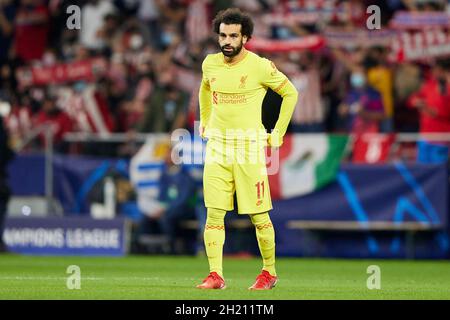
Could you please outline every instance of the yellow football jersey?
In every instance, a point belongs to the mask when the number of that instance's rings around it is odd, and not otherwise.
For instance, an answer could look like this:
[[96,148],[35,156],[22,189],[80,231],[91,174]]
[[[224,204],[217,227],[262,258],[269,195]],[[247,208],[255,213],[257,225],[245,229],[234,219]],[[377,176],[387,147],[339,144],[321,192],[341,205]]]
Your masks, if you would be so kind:
[[279,118],[274,129],[274,134],[269,135],[268,141],[271,146],[280,146],[296,104],[298,94],[296,89],[284,74],[277,69],[273,62],[243,48],[245,56],[239,62],[232,64],[225,62],[224,55],[220,52],[216,54],[211,54],[206,57],[202,65],[203,76],[199,94],[200,106],[200,124],[205,127],[205,138],[216,138],[225,141],[231,136],[239,135],[252,136],[257,133],[259,138],[267,139],[262,121],[262,102],[269,87],[283,97]]

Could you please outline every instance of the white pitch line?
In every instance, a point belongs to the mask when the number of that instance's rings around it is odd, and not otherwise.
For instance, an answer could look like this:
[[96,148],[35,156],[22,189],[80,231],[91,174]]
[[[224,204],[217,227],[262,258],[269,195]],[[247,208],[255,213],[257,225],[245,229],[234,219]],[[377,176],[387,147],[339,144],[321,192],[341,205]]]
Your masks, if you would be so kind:
[[[81,279],[84,280],[94,280],[98,281],[103,280],[115,281],[124,280],[133,280],[146,281],[161,280],[161,278],[159,277],[107,277],[109,278],[103,277],[92,277],[82,276],[81,274]],[[47,276],[49,277],[41,276],[0,276],[0,280],[65,280],[68,278],[66,277],[55,277]],[[183,279],[186,280],[192,280],[190,279]]]
[[[67,280],[67,277],[45,277],[21,276],[0,276],[0,280]],[[83,280],[102,280],[105,278],[91,277],[82,277]]]

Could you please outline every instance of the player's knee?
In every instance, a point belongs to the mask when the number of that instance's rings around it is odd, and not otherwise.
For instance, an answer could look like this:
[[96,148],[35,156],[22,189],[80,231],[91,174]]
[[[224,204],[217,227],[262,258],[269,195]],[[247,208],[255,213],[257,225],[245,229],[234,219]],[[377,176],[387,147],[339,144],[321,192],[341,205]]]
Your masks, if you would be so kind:
[[253,224],[253,225],[257,226],[266,225],[271,225],[271,222],[269,214],[266,211],[265,213],[255,214],[250,215],[251,220]]
[[224,223],[224,219],[226,212],[225,210],[218,209],[212,208],[208,208],[207,211],[207,218],[206,222],[207,224],[216,225],[223,225]]

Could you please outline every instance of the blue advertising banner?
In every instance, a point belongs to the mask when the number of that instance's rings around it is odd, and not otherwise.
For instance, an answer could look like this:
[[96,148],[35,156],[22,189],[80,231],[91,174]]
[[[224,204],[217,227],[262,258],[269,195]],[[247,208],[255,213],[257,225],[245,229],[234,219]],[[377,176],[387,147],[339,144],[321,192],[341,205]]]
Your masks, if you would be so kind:
[[417,222],[440,226],[439,230],[414,233],[414,256],[420,258],[447,258],[450,254],[448,215],[448,172],[446,164],[407,164],[399,163],[385,165],[342,165],[337,177],[337,181],[318,191],[301,197],[274,202],[274,209],[271,217],[277,232],[277,254],[282,255],[295,256],[304,255],[311,256],[403,258],[408,255],[408,233],[399,231],[383,232],[363,231],[357,232],[322,230],[323,231],[296,230],[287,228],[287,222],[292,220],[311,221],[343,221],[364,223],[377,222],[389,222],[400,225],[404,222]]
[[337,181],[322,189],[304,196],[287,200],[277,201],[274,210],[285,219],[356,221],[362,222],[385,221],[399,222],[406,221],[420,221],[446,225],[448,213],[448,176],[446,164],[406,164],[400,163],[381,165],[360,165],[350,164],[342,165],[337,177]]
[[129,232],[128,226],[126,220],[119,218],[108,220],[97,220],[89,218],[81,218],[65,217],[63,218],[7,218],[6,221],[3,239],[10,252],[25,254],[52,255],[96,255],[121,256],[126,254],[128,250]]
[[[271,217],[277,232],[277,254],[281,256],[302,256],[367,257],[405,258],[407,248],[406,232],[344,232],[296,230],[287,228],[287,222],[292,220],[315,221],[345,221],[361,223],[374,222],[386,222],[398,224],[409,222],[438,225],[441,229],[427,232],[419,232],[415,234],[415,256],[425,258],[448,258],[450,254],[449,228],[448,219],[449,177],[447,164],[419,163],[399,163],[376,165],[352,164],[342,164],[334,182],[314,192],[289,199],[273,201],[274,208]],[[55,155],[54,162],[54,194],[62,204],[66,215],[90,215],[90,204],[102,190],[98,187],[106,175],[110,175],[128,178],[129,162],[121,159],[104,159]],[[43,156],[18,156],[10,168],[10,181],[14,195],[44,194],[44,165]],[[87,220],[86,228],[91,228],[95,220]],[[151,177],[156,176],[153,171],[158,170],[159,166],[153,166]],[[158,187],[157,178],[151,185]],[[64,233],[64,239],[72,235]],[[118,207],[118,214],[124,213]],[[70,247],[72,253],[76,248]]]
[[[89,214],[90,210],[89,203],[89,194],[100,181],[108,175],[114,175],[121,176],[128,180],[128,161],[121,159],[111,159],[82,156],[76,156],[54,155],[53,160],[53,194],[61,203],[64,213],[69,214]],[[9,175],[9,182],[13,195],[22,196],[45,196],[45,160],[44,155],[38,154],[27,154],[18,156],[14,159],[8,169]]]

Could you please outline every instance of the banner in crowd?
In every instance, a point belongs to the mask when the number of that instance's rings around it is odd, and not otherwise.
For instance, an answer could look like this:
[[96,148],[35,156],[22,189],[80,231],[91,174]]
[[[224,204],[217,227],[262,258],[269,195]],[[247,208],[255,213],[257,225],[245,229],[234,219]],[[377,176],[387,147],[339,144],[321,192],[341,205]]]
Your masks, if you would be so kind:
[[103,58],[94,58],[88,60],[78,61],[67,63],[60,63],[50,66],[35,66],[20,68],[17,72],[17,78],[20,86],[47,85],[52,84],[57,84],[74,81],[94,81],[96,76],[107,71],[107,61]]
[[390,46],[390,60],[394,62],[413,61],[417,61],[426,60],[432,58],[450,55],[450,15],[446,12],[397,12],[390,22],[390,27],[394,29],[398,30],[397,36],[392,42]]
[[390,20],[389,24],[391,28],[402,29],[422,29],[432,27],[448,28],[450,25],[450,15],[445,12],[418,12],[400,11],[395,13],[394,17]]
[[312,9],[310,10],[300,10],[286,14],[282,13],[275,13],[267,14],[262,17],[263,22],[269,25],[294,25],[292,24],[310,25],[312,24],[329,22],[333,20],[337,20],[338,17],[340,17],[338,9]]
[[277,6],[273,12],[263,15],[263,22],[270,25],[290,25],[294,24],[307,25],[335,22],[346,22],[350,19],[361,20],[365,15],[365,7],[356,3],[351,4],[335,0],[290,0],[281,2],[279,6]]
[[319,35],[308,35],[310,36],[299,37],[290,39],[280,40],[271,39],[263,38],[253,38],[246,46],[247,49],[256,51],[265,52],[286,52],[308,50],[316,50],[322,48],[325,44],[324,38]]
[[389,46],[397,35],[397,31],[389,29],[374,30],[362,29],[347,30],[342,28],[328,28],[324,30],[323,35],[325,38],[327,46],[333,48],[342,48],[351,49],[360,47],[365,48],[371,46]]
[[399,30],[391,29],[371,30],[361,29],[348,31],[337,28],[329,28],[324,31],[325,42],[326,46],[333,48],[342,48],[346,49],[363,48],[374,46],[381,46],[390,48],[389,58],[392,62],[417,61],[436,57],[445,56],[450,54],[450,34],[447,29],[435,28],[430,28],[423,30]]
[[108,220],[99,220],[88,218],[81,218],[65,217],[63,218],[7,218],[5,224],[3,239],[9,251],[14,253],[27,254],[54,255],[104,255],[121,256],[126,254],[128,250],[129,230],[126,220],[119,218]]
[[396,38],[392,41],[389,59],[392,61],[400,62],[407,61],[417,61],[437,57],[450,55],[450,33],[448,30],[440,29],[428,29],[426,30],[402,31],[398,33]]

